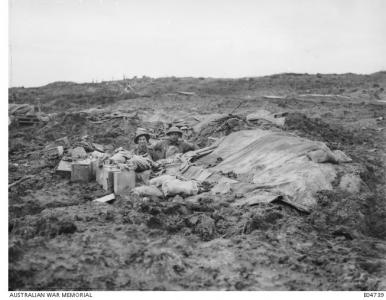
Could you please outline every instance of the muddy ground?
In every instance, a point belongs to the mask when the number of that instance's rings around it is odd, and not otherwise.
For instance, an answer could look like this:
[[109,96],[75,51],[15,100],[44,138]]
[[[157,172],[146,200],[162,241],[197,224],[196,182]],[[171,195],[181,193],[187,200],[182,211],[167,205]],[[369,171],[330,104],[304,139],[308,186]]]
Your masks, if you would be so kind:
[[[33,177],[9,189],[9,290],[386,290],[386,241],[385,154],[386,110],[385,101],[386,72],[370,75],[325,75],[287,74],[235,80],[196,79],[190,78],[138,79],[131,81],[137,93],[121,91],[122,82],[92,84],[54,83],[45,87],[29,89],[10,89],[10,101],[36,103],[38,98],[44,111],[54,114],[48,123],[32,127],[11,126],[9,132],[9,184],[29,174]],[[259,109],[288,113],[283,130],[311,139],[325,142],[332,149],[340,149],[352,158],[364,183],[359,193],[351,194],[340,191],[322,191],[317,194],[318,206],[308,215],[280,202],[237,208],[231,205],[239,195],[211,196],[204,193],[197,203],[178,196],[160,201],[144,200],[131,195],[119,197],[111,204],[95,204],[90,201],[107,193],[95,182],[87,184],[74,183],[54,173],[59,159],[43,155],[41,150],[56,139],[67,135],[73,144],[84,134],[92,135],[94,142],[130,148],[135,129],[145,124],[141,118],[134,116],[128,120],[112,118],[99,122],[98,113],[117,112],[157,114],[161,112],[178,116],[182,114],[232,113],[241,119]],[[195,137],[196,142],[204,143],[213,130],[208,130]],[[228,134],[237,128],[223,126],[217,135]],[[264,95],[286,95],[285,99],[266,99]],[[309,93],[331,94],[336,96],[298,96]],[[177,91],[196,92],[193,96],[180,95]],[[273,125],[263,123],[254,126],[270,129]]]

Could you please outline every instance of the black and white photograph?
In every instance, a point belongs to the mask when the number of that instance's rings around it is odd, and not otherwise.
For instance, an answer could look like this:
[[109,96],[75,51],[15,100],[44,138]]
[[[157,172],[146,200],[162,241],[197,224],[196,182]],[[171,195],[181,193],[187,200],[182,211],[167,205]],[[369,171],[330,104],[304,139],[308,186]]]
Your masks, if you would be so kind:
[[4,222],[7,232],[7,273],[8,297],[45,298],[55,291],[60,298],[97,298],[98,292],[171,291],[223,291],[283,292],[281,300],[294,292],[358,292],[359,299],[385,298],[386,280],[386,1],[380,0],[92,0],[8,0],[8,81],[5,88],[8,99],[8,128],[2,141],[8,140],[8,199],[3,199]]

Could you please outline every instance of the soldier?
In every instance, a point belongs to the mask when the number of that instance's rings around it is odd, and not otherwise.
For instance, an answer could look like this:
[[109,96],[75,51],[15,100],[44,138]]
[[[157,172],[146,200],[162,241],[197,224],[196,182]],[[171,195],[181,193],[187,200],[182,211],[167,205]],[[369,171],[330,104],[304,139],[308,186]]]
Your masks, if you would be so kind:
[[167,132],[168,139],[160,142],[155,145],[153,149],[157,154],[157,158],[167,158],[177,153],[185,153],[189,151],[197,150],[198,148],[196,145],[188,143],[182,139],[183,132],[179,128],[175,127],[171,127]]
[[[150,136],[148,132],[144,129],[140,128],[138,128],[134,139],[134,144],[135,142],[136,146],[133,151],[134,155],[142,156],[154,160],[154,152],[149,142],[150,138]],[[148,185],[151,172],[151,168],[150,170],[146,170],[141,172],[140,171],[136,171],[136,179],[138,182],[142,182],[146,185]]]
[[136,155],[140,155],[146,157],[148,157],[154,160],[154,151],[149,143],[150,137],[149,133],[144,129],[140,128],[138,128],[134,139],[134,142],[136,145],[133,152]]

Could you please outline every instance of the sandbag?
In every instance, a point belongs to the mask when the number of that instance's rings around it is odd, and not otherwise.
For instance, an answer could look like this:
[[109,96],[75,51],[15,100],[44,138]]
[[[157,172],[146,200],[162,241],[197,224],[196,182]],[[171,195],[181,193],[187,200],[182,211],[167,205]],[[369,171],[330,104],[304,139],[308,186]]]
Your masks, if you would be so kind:
[[156,177],[150,180],[149,183],[151,185],[158,186],[156,187],[162,186],[163,183],[167,181],[171,181],[176,179],[176,177],[172,175],[163,175]]
[[121,153],[118,153],[114,154],[111,158],[110,156],[110,160],[114,162],[115,163],[123,163],[127,160],[126,159]]
[[74,159],[85,158],[87,157],[87,154],[84,148],[82,147],[77,147],[75,148],[71,150],[70,150],[72,158]]
[[345,163],[352,162],[352,159],[345,154],[345,153],[340,150],[336,150],[332,151],[337,162],[341,163]]
[[140,186],[135,188],[132,190],[134,194],[135,194],[142,197],[163,197],[163,194],[156,186],[152,185],[148,186],[144,185],[145,186]]
[[162,190],[165,196],[169,196],[180,195],[187,196],[196,195],[198,192],[198,186],[197,182],[192,180],[188,181],[183,181],[176,179],[172,180],[170,180],[163,183],[162,186]]
[[135,167],[135,171],[140,172],[151,169],[152,165],[152,161],[148,158],[143,157],[139,155],[133,155],[130,161],[134,166]]
[[306,156],[314,162],[319,163],[337,163],[337,161],[333,153],[330,151],[324,149],[320,149],[318,150],[309,152]]
[[361,178],[357,175],[353,174],[344,174],[340,180],[339,188],[344,191],[355,194],[360,192],[362,182]]

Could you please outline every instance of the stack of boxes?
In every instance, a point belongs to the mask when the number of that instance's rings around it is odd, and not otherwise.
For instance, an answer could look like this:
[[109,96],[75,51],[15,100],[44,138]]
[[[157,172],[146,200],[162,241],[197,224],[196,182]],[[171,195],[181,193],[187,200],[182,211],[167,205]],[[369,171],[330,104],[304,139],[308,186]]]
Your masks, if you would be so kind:
[[100,166],[100,162],[99,160],[104,154],[95,150],[90,156],[91,157],[86,158],[83,152],[76,148],[72,152],[72,161],[68,161],[62,160],[59,164],[56,171],[59,174],[70,177],[72,182],[82,182],[86,183],[95,180],[103,187],[103,189],[109,192],[113,192],[117,195],[121,195],[122,193],[135,187],[135,171],[131,170],[123,169],[116,165],[111,165],[105,164]]

